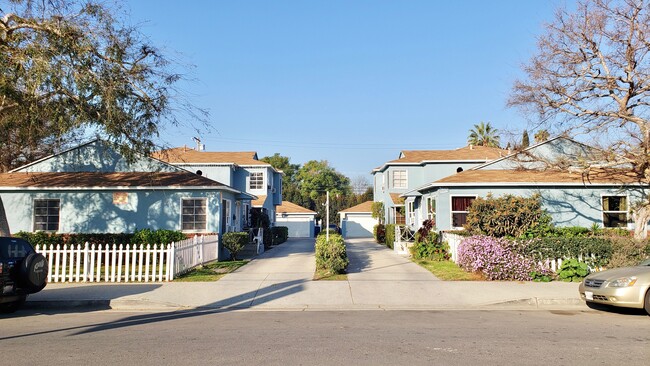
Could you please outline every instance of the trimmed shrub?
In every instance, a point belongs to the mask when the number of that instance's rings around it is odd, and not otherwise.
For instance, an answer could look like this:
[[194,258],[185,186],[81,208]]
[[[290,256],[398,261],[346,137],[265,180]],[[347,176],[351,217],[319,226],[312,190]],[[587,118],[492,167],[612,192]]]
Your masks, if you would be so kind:
[[14,235],[24,239],[34,245],[75,245],[87,243],[92,244],[103,244],[168,244],[172,242],[187,239],[187,235],[179,231],[142,229],[133,233],[120,233],[116,234],[110,233],[91,233],[69,234],[57,234],[41,232],[32,233],[24,232],[19,232]]
[[229,232],[224,234],[223,235],[223,244],[226,249],[230,252],[232,260],[236,260],[236,256],[244,247],[248,243],[249,239],[249,234],[246,232]]
[[[613,249],[611,239],[604,237],[544,237],[521,242],[519,249],[521,254],[537,261],[545,261],[546,259],[567,258],[577,258],[582,257],[587,264],[592,267],[599,267],[607,265],[611,258]],[[591,257],[592,253],[594,257]]]
[[331,274],[336,274],[343,273],[347,267],[349,263],[347,255],[345,243],[343,237],[339,234],[329,234],[329,241],[327,241],[326,235],[323,233],[318,236],[316,240],[315,248],[316,266],[317,270],[324,270]]
[[288,227],[281,226],[271,227],[271,231],[273,238],[273,245],[275,245],[283,243],[287,241],[288,237]]
[[392,249],[394,248],[395,234],[395,224],[387,224],[385,227],[385,242],[386,246]]
[[373,227],[373,236],[375,240],[378,244],[385,244],[386,239],[385,234],[386,236],[386,229],[384,225],[382,224],[378,224]]
[[510,195],[506,195],[496,198],[489,195],[485,198],[478,197],[474,200],[468,211],[465,228],[472,233],[476,235],[486,235],[494,237],[520,237],[528,231],[534,230],[540,227],[544,228],[549,226],[551,221],[549,214],[543,210],[540,195],[535,195],[529,198]]
[[608,268],[613,268],[638,265],[642,261],[650,257],[649,244],[647,241],[641,241],[626,237],[612,237],[610,238],[612,245],[612,255],[607,265]]
[[425,220],[420,228],[415,235],[415,244],[410,249],[411,255],[416,259],[423,259],[439,261],[447,260],[451,258],[448,244],[440,242],[438,234],[434,231],[435,223],[433,220]]
[[517,244],[504,238],[497,238],[479,235],[466,238],[460,244],[458,250],[458,264],[464,269],[471,272],[477,272],[483,274],[486,279],[493,280],[515,280],[528,281],[533,279],[533,272],[537,276],[549,273],[549,271],[538,265],[535,261],[520,254],[521,250],[517,248]]

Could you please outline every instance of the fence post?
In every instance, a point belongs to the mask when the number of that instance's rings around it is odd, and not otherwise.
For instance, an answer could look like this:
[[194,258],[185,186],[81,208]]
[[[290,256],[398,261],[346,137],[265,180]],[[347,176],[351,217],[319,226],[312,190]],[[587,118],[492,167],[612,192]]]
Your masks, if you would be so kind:
[[175,250],[175,244],[176,243],[172,242],[169,248],[168,253],[167,277],[169,281],[173,281],[175,273],[175,257],[176,259]]

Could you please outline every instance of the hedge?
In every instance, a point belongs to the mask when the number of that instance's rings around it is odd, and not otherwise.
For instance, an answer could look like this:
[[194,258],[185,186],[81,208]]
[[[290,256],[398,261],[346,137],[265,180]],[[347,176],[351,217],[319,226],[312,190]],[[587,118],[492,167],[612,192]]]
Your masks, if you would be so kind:
[[275,245],[283,243],[287,241],[288,237],[288,227],[281,226],[271,227],[271,232],[273,237],[272,241],[273,245]]
[[132,233],[91,233],[69,234],[58,234],[42,232],[31,233],[22,231],[15,234],[15,236],[26,240],[34,246],[39,245],[74,245],[83,244],[87,242],[91,244],[167,244],[177,241],[187,239],[187,235],[179,231],[142,229]]
[[335,274],[344,273],[349,263],[347,255],[345,243],[343,237],[339,234],[330,234],[328,242],[325,234],[322,234],[317,237],[315,247],[316,269],[326,271],[330,274]]

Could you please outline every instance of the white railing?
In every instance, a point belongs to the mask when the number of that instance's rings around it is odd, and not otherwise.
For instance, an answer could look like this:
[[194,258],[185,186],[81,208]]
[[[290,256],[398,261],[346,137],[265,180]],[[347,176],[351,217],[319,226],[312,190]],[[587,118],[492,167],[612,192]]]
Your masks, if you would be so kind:
[[171,281],[174,277],[187,271],[201,264],[218,259],[218,235],[197,237],[176,243],[166,244],[152,244],[132,245],[114,244],[98,245],[86,243],[82,245],[37,245],[35,250],[45,256],[49,263],[48,274],[48,282],[144,282]]
[[395,233],[394,250],[397,254],[404,255],[409,255],[410,253],[409,249],[413,244],[415,240],[415,232],[411,230],[405,226],[395,225]]

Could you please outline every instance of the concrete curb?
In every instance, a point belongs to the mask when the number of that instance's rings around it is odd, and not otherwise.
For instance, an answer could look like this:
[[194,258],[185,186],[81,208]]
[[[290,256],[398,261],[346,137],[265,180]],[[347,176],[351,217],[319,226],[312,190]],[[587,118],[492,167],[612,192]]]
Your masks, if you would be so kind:
[[589,309],[582,300],[574,298],[539,298],[535,297],[494,303],[471,305],[446,304],[434,305],[394,305],[372,304],[342,305],[320,305],[298,304],[291,306],[274,307],[270,306],[233,306],[223,305],[193,307],[169,303],[161,303],[144,300],[64,300],[26,301],[24,308],[32,310],[79,310],[94,311],[107,310],[130,311],[151,311],[155,312],[174,311],[201,310],[246,311],[369,311],[451,311],[474,310],[559,310],[564,309],[574,310]]

